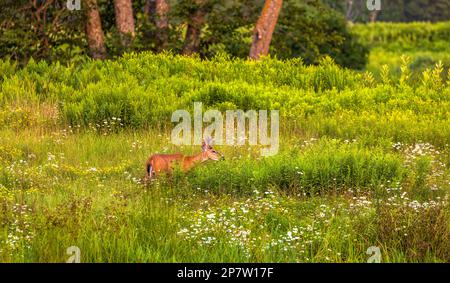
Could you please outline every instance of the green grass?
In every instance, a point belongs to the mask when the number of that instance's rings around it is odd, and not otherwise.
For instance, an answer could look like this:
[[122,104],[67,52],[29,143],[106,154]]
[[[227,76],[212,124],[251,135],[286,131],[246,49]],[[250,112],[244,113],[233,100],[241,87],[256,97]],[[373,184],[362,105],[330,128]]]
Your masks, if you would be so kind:
[[[81,248],[81,262],[364,262],[370,257],[365,253],[370,246],[380,247],[382,262],[450,262],[450,212],[449,208],[450,78],[443,64],[424,70],[410,67],[415,55],[429,52],[420,49],[409,51],[411,60],[393,53],[386,57],[388,32],[383,29],[383,38],[373,51],[369,71],[363,73],[339,68],[328,58],[318,66],[305,66],[298,60],[280,61],[272,58],[257,62],[218,57],[209,61],[166,54],[129,54],[116,61],[89,61],[82,65],[48,65],[44,62],[32,62],[21,70],[9,62],[0,62],[0,262],[65,262],[69,257],[65,250],[72,245]],[[179,171],[143,186],[144,163],[150,154],[157,152],[195,154],[201,149],[189,146],[177,147],[170,143],[171,113],[177,109],[192,110],[194,100],[203,102],[204,109],[280,109],[280,153],[271,157],[261,157],[258,146],[216,146],[226,157],[225,161],[205,163],[184,175]],[[440,40],[443,32],[440,27],[431,33]]]
[[[414,156],[406,146],[401,150],[392,147],[364,146],[357,141],[348,142],[323,138],[316,141],[291,139],[278,156],[257,161],[254,154],[246,149],[220,148],[227,157],[227,161],[205,164],[186,174],[158,180],[147,187],[137,183],[144,173],[143,162],[149,153],[157,151],[174,151],[173,146],[167,146],[168,133],[161,136],[151,131],[100,135],[90,132],[64,134],[60,131],[41,133],[35,129],[21,131],[1,130],[0,200],[2,204],[0,258],[2,262],[61,262],[67,260],[66,249],[70,246],[79,246],[83,262],[200,262],[205,261],[246,262],[365,262],[368,257],[365,252],[369,246],[380,246],[383,261],[408,262],[448,261],[448,169],[437,166],[443,157],[423,146],[428,162],[424,167],[422,160],[407,162]],[[185,148],[184,152],[196,152],[196,148]],[[431,183],[439,185],[436,190],[430,190]],[[419,207],[414,207],[416,199]]]
[[[444,72],[447,72],[450,67],[450,47],[448,43],[450,39],[450,22],[429,23],[425,22],[407,23],[380,23],[370,24],[357,24],[352,27],[352,31],[358,35],[361,43],[368,45],[371,49],[366,69],[378,77],[384,65],[390,67],[390,75],[394,77],[399,77],[401,72],[400,67],[402,65],[401,56],[406,55],[411,59],[408,64],[409,69],[413,70],[419,74],[427,69],[431,69],[439,62],[443,63]],[[414,79],[420,80],[420,75]]]

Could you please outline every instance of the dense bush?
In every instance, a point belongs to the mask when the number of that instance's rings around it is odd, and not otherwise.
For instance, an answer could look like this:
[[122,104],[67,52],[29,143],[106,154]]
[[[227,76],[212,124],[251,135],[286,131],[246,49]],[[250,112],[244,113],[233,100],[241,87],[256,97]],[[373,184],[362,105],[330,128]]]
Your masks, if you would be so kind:
[[307,5],[298,1],[287,1],[284,5],[277,28],[272,46],[274,52],[278,57],[283,59],[295,57],[301,57],[306,64],[318,63],[321,58],[325,55],[331,56],[339,65],[356,69],[362,69],[366,65],[368,50],[362,42],[357,40],[356,36],[348,31],[346,22],[343,16],[328,8],[318,1],[309,1]]
[[[448,43],[450,40],[450,22],[442,22],[433,24],[427,23],[413,22],[415,23],[378,23],[365,25],[357,24],[352,27],[352,32],[358,35],[359,40],[370,47],[371,51],[366,69],[379,76],[384,64],[390,68],[390,75],[399,77],[401,72],[400,67],[403,63],[401,59],[402,55],[409,56],[408,66],[411,70],[419,74],[427,69],[430,69],[441,62],[443,66],[443,73],[447,73],[450,66],[450,46]],[[420,80],[420,76],[415,76],[413,80]]]
[[[387,1],[381,1],[381,10],[377,12],[376,20],[384,22],[403,22],[426,21],[437,22],[450,20],[450,3],[446,0],[391,0]],[[367,0],[353,0],[351,12],[349,14],[347,10],[347,5],[349,1],[345,0],[323,0],[321,1],[343,14],[348,14],[350,20],[357,22],[370,22],[372,12],[367,9]]]
[[[358,41],[356,36],[351,33],[343,16],[327,6],[316,0],[300,1],[288,0],[284,2],[273,37],[270,49],[270,54],[281,59],[294,58],[301,58],[305,64],[317,64],[325,56],[331,56],[339,65],[356,69],[362,69],[367,61],[368,50],[362,42]],[[216,7],[208,17],[208,33],[204,34],[201,54],[206,57],[211,57],[220,51],[225,52],[234,57],[246,58],[248,55],[254,23],[258,18],[254,17],[260,13],[258,4],[251,12],[242,9],[242,5],[236,5],[235,1],[229,1],[234,4],[223,5],[229,8],[224,11]]]
[[[312,148],[303,148],[299,153],[294,150],[281,153],[274,157],[256,161],[249,159],[245,161],[239,160],[221,163],[202,168],[193,172],[189,176],[189,185],[194,189],[198,187],[216,192],[243,195],[252,194],[254,189],[260,190],[272,185],[288,193],[295,194],[313,194],[321,192],[338,191],[344,188],[373,188],[388,181],[402,181],[404,171],[402,159],[394,154],[386,154],[380,149],[372,149],[360,148],[353,144],[342,144],[335,140],[321,140]],[[290,147],[296,148],[295,144]]]
[[271,59],[256,62],[241,60],[228,60],[226,56],[218,56],[212,60],[202,61],[198,59],[162,54],[143,53],[139,55],[130,54],[116,61],[91,61],[81,66],[31,62],[27,67],[11,74],[13,67],[5,63],[1,64],[5,70],[0,88],[0,103],[25,101],[39,103],[48,103],[58,105],[61,123],[75,126],[80,125],[86,127],[99,125],[114,118],[121,118],[118,127],[133,128],[166,126],[170,124],[171,113],[178,109],[192,109],[194,101],[203,102],[204,109],[213,108],[221,110],[232,109],[280,109],[282,122],[286,127],[291,124],[312,135],[326,135],[335,137],[350,138],[366,136],[394,138],[398,141],[409,141],[428,140],[438,145],[449,143],[448,102],[449,92],[448,77],[439,66],[433,71],[416,74],[419,78],[413,80],[407,66],[403,70],[399,78],[381,78],[379,82],[369,73],[358,73],[338,67],[329,59],[322,60],[320,66],[306,66],[299,60],[282,61]]
[[448,51],[450,47],[449,47],[448,43],[450,39],[450,22],[443,22],[431,24],[424,22],[418,22],[414,23],[374,23],[366,25],[362,24],[357,24],[352,27],[352,31],[358,35],[362,41],[373,47],[377,47],[381,46],[385,49],[392,51],[398,51],[399,47],[403,51],[419,50],[434,51]]
[[[0,15],[0,58],[11,58],[25,65],[29,59],[66,62],[83,62],[84,55],[89,53],[84,29],[85,20],[82,11],[70,11],[65,8],[66,0],[56,0],[48,5],[41,16],[26,0],[16,1],[0,0],[0,5],[7,7]],[[343,66],[362,69],[367,61],[367,49],[357,41],[354,35],[349,32],[346,22],[340,14],[317,0],[300,1],[292,0],[285,0],[277,27],[272,42],[272,54],[282,58],[302,57],[305,63],[318,63],[321,58],[327,55],[333,57],[337,63]],[[252,30],[261,12],[263,1],[221,0],[208,1],[200,38],[199,56],[203,58],[212,58],[219,52],[226,53],[233,57],[244,58],[248,57],[251,44]],[[156,28],[151,15],[144,14],[143,7],[147,4],[146,0],[133,1],[136,35],[132,45],[128,47],[122,46],[116,26],[113,1],[98,0],[99,9],[109,58],[115,58],[125,52],[160,51],[155,34]],[[185,40],[186,27],[190,20],[191,15],[198,7],[194,1],[169,1],[171,7],[169,17],[168,44],[166,49],[176,53],[181,53]]]
[[[121,118],[120,127],[145,128],[169,125],[172,111],[179,109],[192,109],[194,100],[203,102],[204,109],[213,108],[221,110],[232,109],[281,109],[282,119],[311,134],[327,135],[336,137],[351,138],[367,134],[384,137],[392,137],[399,141],[429,140],[440,146],[449,142],[448,129],[449,125],[447,116],[449,87],[441,78],[443,70],[439,68],[420,75],[421,81],[411,80],[406,68],[400,79],[385,80],[378,82],[368,73],[362,74],[339,68],[330,60],[323,60],[319,66],[305,66],[298,60],[281,61],[269,59],[259,62],[236,60],[231,61],[219,56],[209,61],[170,55],[145,53],[140,55],[130,54],[117,61],[92,61],[80,67],[71,65],[66,67],[57,64],[49,65],[43,61],[38,63],[32,62],[25,68],[12,75],[8,63],[2,63],[5,74],[1,85],[0,98],[2,104],[13,101],[19,102],[23,100],[58,104],[61,123],[76,126],[91,127],[113,118]],[[441,131],[435,130],[438,124]],[[410,127],[413,122],[416,127]]]

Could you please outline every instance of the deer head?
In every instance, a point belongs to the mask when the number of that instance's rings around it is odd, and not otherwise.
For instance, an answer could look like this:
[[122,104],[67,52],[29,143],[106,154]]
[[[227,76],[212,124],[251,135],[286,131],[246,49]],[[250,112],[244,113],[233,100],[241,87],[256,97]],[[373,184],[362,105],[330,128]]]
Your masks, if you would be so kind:
[[211,137],[207,137],[209,138],[204,139],[202,143],[202,153],[203,161],[205,161],[209,159],[216,161],[217,161],[224,158],[223,154],[213,149],[212,144],[213,144],[213,140]]

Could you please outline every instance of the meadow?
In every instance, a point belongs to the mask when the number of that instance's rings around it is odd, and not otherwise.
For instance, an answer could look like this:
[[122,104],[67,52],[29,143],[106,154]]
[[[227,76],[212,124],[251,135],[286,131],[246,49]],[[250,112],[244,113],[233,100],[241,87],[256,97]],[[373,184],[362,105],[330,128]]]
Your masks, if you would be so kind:
[[[450,170],[450,73],[443,63],[436,62],[423,69],[413,68],[414,54],[398,55],[395,63],[379,66],[377,70],[357,71],[342,68],[326,57],[316,66],[305,66],[300,59],[282,60],[267,58],[258,62],[231,58],[222,54],[210,60],[144,52],[139,54],[127,54],[118,60],[95,61],[86,59],[84,63],[64,65],[32,61],[22,69],[8,61],[0,61],[0,262],[64,262],[68,259],[67,248],[74,245],[80,248],[82,262],[366,262],[371,255],[366,253],[371,246],[380,248],[382,262],[450,262],[450,212],[449,208]],[[144,163],[149,154],[176,152],[191,154],[201,151],[199,146],[176,146],[170,143],[171,113],[178,109],[192,110],[194,101],[203,102],[203,109],[280,109],[280,152],[273,157],[261,157],[258,146],[217,146],[227,159],[203,164],[186,174],[177,171],[171,176],[163,176],[146,185],[141,180],[145,173]]]
[[402,59],[402,55],[408,56],[410,60],[408,63],[410,69],[415,71],[419,75],[424,71],[439,62],[441,62],[447,71],[450,66],[450,45],[448,44],[450,36],[450,22],[441,22],[432,24],[425,22],[415,22],[411,23],[383,23],[357,24],[352,27],[352,31],[360,37],[360,41],[367,45],[370,49],[369,62],[365,68],[379,77],[384,65],[390,66],[390,75],[400,76],[401,71]]

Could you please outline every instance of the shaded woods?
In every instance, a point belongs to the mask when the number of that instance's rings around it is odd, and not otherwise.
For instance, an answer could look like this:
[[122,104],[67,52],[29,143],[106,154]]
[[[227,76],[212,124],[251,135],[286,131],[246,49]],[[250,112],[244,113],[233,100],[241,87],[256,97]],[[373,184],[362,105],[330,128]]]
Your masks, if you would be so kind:
[[[50,0],[46,1],[28,0],[0,0],[2,11],[0,18],[0,57],[13,59],[25,65],[31,57],[35,60],[70,62],[83,61],[85,54],[96,59],[114,58],[128,52],[152,51],[157,52],[169,52],[210,59],[220,53],[227,54],[231,57],[257,59],[261,56],[269,55],[284,59],[298,57],[302,57],[305,63],[317,64],[323,56],[330,55],[336,62],[347,67],[360,68],[366,63],[367,50],[360,44],[347,44],[355,41],[355,36],[349,32],[345,18],[341,13],[319,0],[304,1],[286,0],[253,0],[249,1],[237,0],[193,0],[181,1],[159,0],[116,0],[112,1],[100,0],[81,0],[79,9],[68,10],[66,0]],[[355,58],[349,59],[348,53],[357,54]]]

